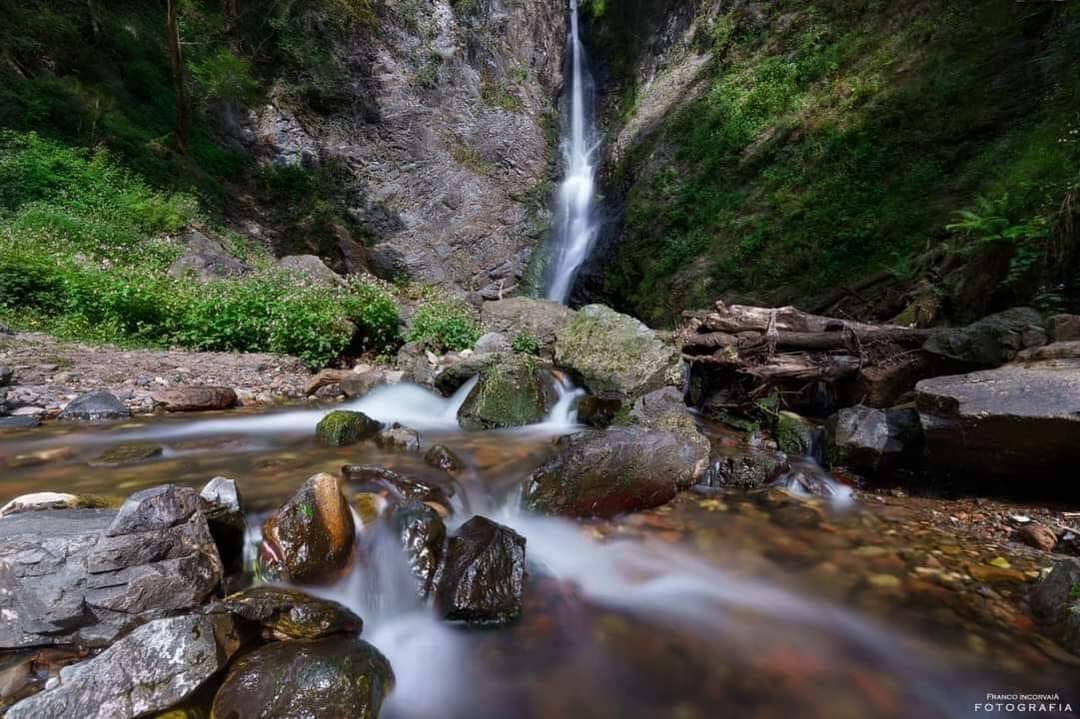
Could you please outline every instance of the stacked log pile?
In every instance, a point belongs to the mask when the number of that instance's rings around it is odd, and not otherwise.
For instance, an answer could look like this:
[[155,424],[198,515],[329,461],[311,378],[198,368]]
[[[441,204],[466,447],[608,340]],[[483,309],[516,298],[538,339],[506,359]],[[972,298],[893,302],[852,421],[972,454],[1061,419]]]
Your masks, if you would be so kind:
[[876,325],[806,313],[793,307],[770,308],[718,303],[712,311],[684,313],[685,321],[676,338],[684,358],[695,368],[716,371],[731,370],[757,386],[747,388],[752,397],[774,387],[782,389],[821,382],[835,383],[854,378],[867,368],[901,364],[920,354],[920,349],[930,337],[940,330],[910,328],[889,324]]

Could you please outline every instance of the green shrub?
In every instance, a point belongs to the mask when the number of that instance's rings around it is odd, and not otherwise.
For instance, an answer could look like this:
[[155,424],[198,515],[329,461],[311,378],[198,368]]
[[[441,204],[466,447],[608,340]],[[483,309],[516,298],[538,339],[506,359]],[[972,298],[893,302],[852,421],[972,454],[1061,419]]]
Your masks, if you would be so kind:
[[514,336],[511,345],[512,350],[517,353],[535,356],[539,355],[542,348],[542,344],[540,340],[527,331],[523,330]]
[[472,347],[482,334],[482,329],[474,310],[464,303],[449,301],[434,301],[422,306],[416,313],[412,320],[407,337],[409,341],[426,343],[434,350],[440,352],[464,350]]

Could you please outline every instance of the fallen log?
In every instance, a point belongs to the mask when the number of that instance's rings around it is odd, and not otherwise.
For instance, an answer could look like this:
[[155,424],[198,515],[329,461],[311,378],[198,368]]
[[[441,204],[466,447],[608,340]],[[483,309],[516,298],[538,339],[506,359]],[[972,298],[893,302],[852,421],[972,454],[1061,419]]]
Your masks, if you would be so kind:
[[796,355],[778,355],[768,364],[746,368],[740,371],[746,374],[768,382],[793,381],[814,381],[818,380],[835,381],[852,375],[860,369],[861,364],[858,358],[846,355],[832,356],[820,361],[807,355],[800,354]]
[[915,332],[926,332],[895,325],[876,325],[810,314],[793,307],[768,308],[739,305],[727,305],[718,301],[715,310],[703,316],[693,318],[699,333],[722,332],[733,334],[748,331],[767,332],[771,321],[777,332],[813,333],[826,332],[840,332],[846,329],[859,333],[870,333],[888,330],[898,333]]

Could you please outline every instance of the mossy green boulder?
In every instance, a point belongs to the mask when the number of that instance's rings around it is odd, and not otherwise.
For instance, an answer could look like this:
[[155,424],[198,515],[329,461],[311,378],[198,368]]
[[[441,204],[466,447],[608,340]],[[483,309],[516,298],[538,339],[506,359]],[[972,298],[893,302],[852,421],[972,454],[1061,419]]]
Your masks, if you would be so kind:
[[581,309],[559,334],[555,346],[555,360],[557,365],[570,371],[593,394],[602,398],[634,399],[676,381],[681,372],[681,360],[675,349],[644,324],[630,316],[621,314],[603,305],[590,305]]
[[541,361],[526,355],[504,355],[501,360],[482,371],[478,382],[458,412],[459,422],[464,429],[481,430],[522,426],[542,421],[556,398],[549,372]]
[[316,433],[319,440],[324,446],[341,447],[357,443],[362,440],[374,435],[382,429],[383,424],[360,412],[341,410],[334,410],[325,416],[317,425]]

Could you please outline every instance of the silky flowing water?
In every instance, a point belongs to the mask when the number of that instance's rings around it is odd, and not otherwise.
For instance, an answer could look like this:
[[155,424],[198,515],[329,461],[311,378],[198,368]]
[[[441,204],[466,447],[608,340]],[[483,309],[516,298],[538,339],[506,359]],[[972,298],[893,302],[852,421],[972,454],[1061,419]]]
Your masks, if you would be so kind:
[[[577,522],[526,515],[516,508],[521,481],[553,451],[553,439],[574,429],[574,391],[564,384],[560,406],[545,423],[515,431],[469,433],[458,430],[453,416],[469,387],[448,400],[409,385],[378,389],[350,407],[421,429],[424,445],[443,442],[469,465],[454,478],[425,464],[416,454],[385,452],[366,444],[340,449],[319,447],[313,427],[327,408],[308,407],[260,413],[231,413],[193,419],[148,419],[105,428],[55,426],[0,439],[3,499],[41,489],[121,497],[163,481],[198,486],[217,474],[238,479],[253,529],[316,471],[338,472],[344,463],[378,463],[454,490],[455,524],[481,513],[513,527],[526,537],[530,570],[523,618],[513,626],[480,631],[443,623],[417,600],[401,548],[375,524],[357,526],[362,553],[350,574],[335,585],[305,588],[353,607],[365,620],[365,636],[392,661],[398,684],[383,714],[392,718],[627,717],[967,717],[988,692],[1062,692],[1076,687],[1076,659],[1039,634],[1023,608],[1028,582],[1038,576],[1039,558],[1015,548],[988,546],[937,528],[928,518],[945,507],[928,500],[868,496],[843,507],[781,491],[685,494],[665,507],[610,521]],[[127,467],[93,466],[108,448],[134,442],[159,444],[162,454]],[[733,451],[731,436],[714,432],[717,453]],[[994,567],[1004,556],[1009,570]]]

